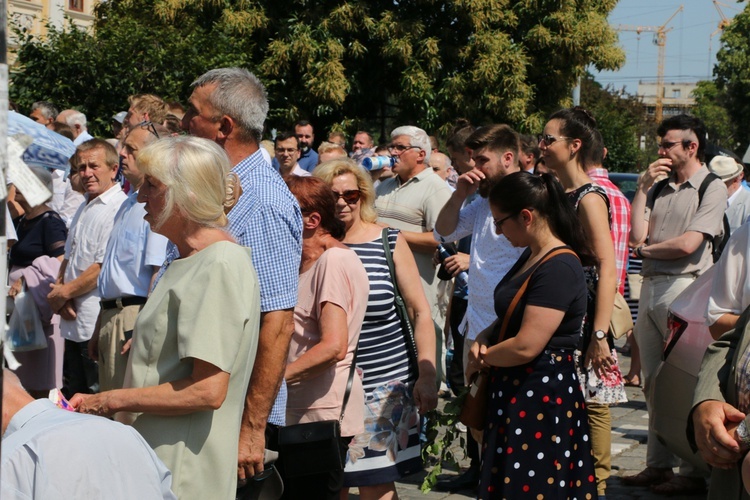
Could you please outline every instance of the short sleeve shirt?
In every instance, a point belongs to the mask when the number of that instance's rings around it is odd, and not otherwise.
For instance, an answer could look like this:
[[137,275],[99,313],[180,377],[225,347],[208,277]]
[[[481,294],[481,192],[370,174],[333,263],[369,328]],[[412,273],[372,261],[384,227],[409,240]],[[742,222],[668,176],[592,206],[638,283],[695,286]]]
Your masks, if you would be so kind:
[[[348,378],[369,298],[369,279],[362,263],[354,251],[335,247],[325,251],[312,267],[300,275],[299,300],[294,312],[294,330],[287,362],[291,364],[320,342],[321,335],[319,322],[323,303],[336,304],[346,312],[348,345],[346,358],[317,375],[288,386],[287,425],[315,421],[339,419]],[[364,392],[360,376],[355,373],[349,401],[345,412],[341,431],[343,436],[351,436],[364,432]]]
[[699,205],[698,189],[709,172],[704,164],[694,175],[680,185],[676,185],[674,174],[670,177],[668,182],[659,193],[657,199],[653,198],[655,185],[648,194],[645,218],[649,222],[648,239],[649,244],[654,244],[678,237],[689,231],[700,232],[706,236],[696,251],[687,256],[672,260],[661,260],[644,258],[642,274],[646,277],[662,275],[700,274],[713,264],[710,238],[721,233],[723,229],[723,218],[726,207],[727,195],[726,185],[718,179],[710,183],[705,192],[702,201]]

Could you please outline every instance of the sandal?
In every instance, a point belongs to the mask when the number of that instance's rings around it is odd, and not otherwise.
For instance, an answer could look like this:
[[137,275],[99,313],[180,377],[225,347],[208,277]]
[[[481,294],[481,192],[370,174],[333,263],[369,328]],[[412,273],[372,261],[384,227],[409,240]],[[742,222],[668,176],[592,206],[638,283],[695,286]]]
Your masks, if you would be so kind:
[[623,377],[624,385],[627,387],[635,387],[639,388],[642,387],[639,377],[635,375],[631,377]]
[[661,484],[670,481],[674,476],[674,475],[671,469],[665,469],[650,467],[648,467],[639,473],[634,475],[626,476],[621,477],[621,481],[625,484],[631,486],[648,486]]
[[698,477],[694,477],[675,475],[668,481],[660,484],[652,485],[650,489],[654,493],[667,496],[683,496],[691,494],[698,494],[705,493],[706,489],[706,485],[704,479]]

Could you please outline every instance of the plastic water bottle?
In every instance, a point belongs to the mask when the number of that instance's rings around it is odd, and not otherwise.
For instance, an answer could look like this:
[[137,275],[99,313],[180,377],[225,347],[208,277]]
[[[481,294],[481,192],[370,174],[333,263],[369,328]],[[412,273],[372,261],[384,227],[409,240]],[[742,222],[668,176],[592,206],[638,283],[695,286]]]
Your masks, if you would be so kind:
[[388,156],[376,156],[374,157],[367,157],[362,159],[361,165],[368,170],[379,170],[385,167],[393,167],[395,163],[395,158]]
[[[466,271],[461,271],[455,278],[456,286],[460,288],[464,287],[468,285],[468,275]],[[447,250],[442,244],[438,244],[438,251],[441,258],[441,262],[452,255]]]

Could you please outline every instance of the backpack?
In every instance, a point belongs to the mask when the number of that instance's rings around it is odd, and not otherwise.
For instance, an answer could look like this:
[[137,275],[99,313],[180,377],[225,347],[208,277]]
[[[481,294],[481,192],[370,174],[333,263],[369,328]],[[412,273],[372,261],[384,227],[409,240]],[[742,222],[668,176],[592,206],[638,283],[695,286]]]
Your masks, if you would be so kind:
[[[723,233],[717,235],[710,239],[712,247],[712,255],[714,263],[718,261],[730,237],[730,226],[725,212],[723,218]],[[703,197],[709,185],[715,180],[721,181],[720,177],[710,172],[702,182],[698,189],[699,207],[702,202]],[[654,203],[660,193],[669,181],[669,177],[658,182],[654,187],[654,193],[653,197]]]

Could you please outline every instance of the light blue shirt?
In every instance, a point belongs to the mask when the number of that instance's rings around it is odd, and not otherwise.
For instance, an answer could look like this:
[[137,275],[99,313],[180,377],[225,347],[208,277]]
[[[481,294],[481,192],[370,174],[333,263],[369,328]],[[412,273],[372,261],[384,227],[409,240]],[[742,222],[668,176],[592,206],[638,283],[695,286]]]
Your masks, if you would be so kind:
[[131,427],[100,417],[77,413],[57,408],[50,400],[37,400],[26,405],[13,416],[2,439],[1,496],[3,500],[30,499],[80,499],[137,500],[177,499],[171,490],[172,475],[138,432]]
[[149,223],[144,220],[145,213],[144,204],[136,202],[137,192],[131,192],[116,215],[113,229],[106,247],[106,251],[98,281],[99,295],[103,301],[130,296],[147,297],[154,268],[164,264],[166,254],[167,238],[151,231]]

